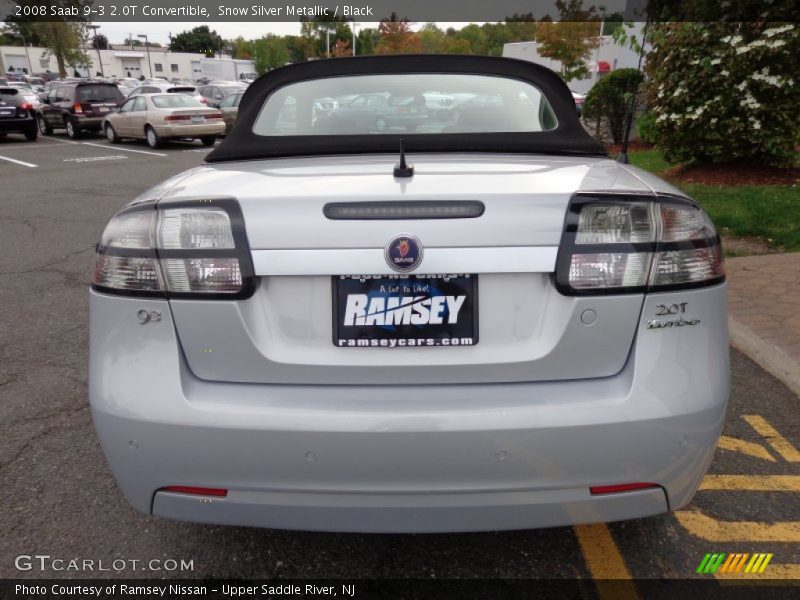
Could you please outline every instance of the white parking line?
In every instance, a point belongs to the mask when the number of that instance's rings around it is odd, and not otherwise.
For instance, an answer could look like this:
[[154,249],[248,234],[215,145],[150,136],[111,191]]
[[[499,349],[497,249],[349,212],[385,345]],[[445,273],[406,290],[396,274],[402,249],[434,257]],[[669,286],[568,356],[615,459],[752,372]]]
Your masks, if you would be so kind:
[[49,141],[54,141],[64,143],[74,144],[78,144],[81,142],[77,142],[69,140],[62,139],[57,137],[47,136],[40,136],[39,139]]
[[[113,149],[117,150],[138,153],[163,157],[169,156],[167,154],[148,151],[138,150],[129,148],[121,147],[116,147]],[[88,142],[83,142],[82,145],[85,145],[109,149],[109,145],[105,144],[99,144]]]
[[4,160],[24,166],[32,168],[34,168],[38,167],[38,165],[23,161],[0,155],[0,160]]
[[87,157],[75,158],[63,159],[62,162],[73,162],[80,163],[100,161],[115,160],[127,159],[128,157],[124,155],[110,155],[108,156],[99,156]]

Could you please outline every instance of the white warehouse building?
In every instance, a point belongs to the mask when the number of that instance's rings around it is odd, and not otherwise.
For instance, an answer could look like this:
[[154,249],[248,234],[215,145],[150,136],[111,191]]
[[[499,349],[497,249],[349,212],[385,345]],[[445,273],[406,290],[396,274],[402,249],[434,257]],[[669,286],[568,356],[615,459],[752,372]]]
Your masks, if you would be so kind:
[[[623,46],[616,43],[612,36],[601,36],[599,47],[591,52],[587,65],[589,69],[588,75],[582,79],[574,79],[567,83],[571,90],[578,93],[586,94],[600,78],[614,70],[621,68],[636,68],[639,60],[639,53],[627,45]],[[560,73],[561,65],[560,61],[541,56],[538,51],[538,43],[534,41],[528,42],[508,43],[504,45],[503,52],[504,57],[526,60],[542,65]],[[643,24],[638,23],[629,31],[641,40],[641,31]]]
[[[240,68],[244,70],[255,71],[252,61],[233,61],[229,58],[211,59],[200,53],[170,52],[167,48],[153,47],[147,48],[140,46],[131,47],[114,45],[107,50],[98,50],[87,46],[85,52],[89,60],[87,65],[67,66],[67,76],[74,76],[76,70],[81,77],[101,75],[107,77],[125,77],[144,78],[162,77],[168,79],[178,78],[194,81],[204,76],[218,77],[215,69],[210,68],[218,63],[245,63]],[[0,46],[0,74],[9,72],[12,68],[14,72],[41,73],[48,72],[58,74],[57,60],[44,48],[29,46]]]

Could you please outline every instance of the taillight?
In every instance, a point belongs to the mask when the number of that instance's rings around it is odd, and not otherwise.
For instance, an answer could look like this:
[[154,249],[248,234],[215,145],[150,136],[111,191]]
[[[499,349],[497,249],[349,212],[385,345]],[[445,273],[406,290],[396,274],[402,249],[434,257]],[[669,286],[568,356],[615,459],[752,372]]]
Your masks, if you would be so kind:
[[251,295],[256,285],[240,207],[233,199],[218,199],[199,202],[187,201],[157,207],[153,202],[128,207],[113,217],[106,227],[97,248],[95,271],[92,280],[93,289],[107,293],[184,298],[243,298]]
[[208,101],[207,100],[205,97],[200,97],[199,100],[202,104],[207,104]]
[[24,111],[28,111],[33,109],[33,105],[32,104],[28,102],[24,102],[18,106],[19,109]]
[[170,122],[187,122],[191,120],[191,117],[187,115],[168,115],[165,117],[165,121]]
[[718,236],[708,215],[696,204],[684,197],[661,195],[656,197],[641,195],[621,195],[582,193],[574,196],[570,205],[557,261],[556,282],[559,291],[568,295],[632,293],[652,292],[712,285],[724,281],[723,260]]
[[210,114],[206,114],[205,116],[206,120],[221,119],[224,117],[221,113],[212,113]]
[[213,496],[220,497],[226,497],[228,493],[228,489],[187,486],[166,486],[168,487],[161,488],[160,491],[166,491],[175,493],[179,493],[195,495]]
[[658,488],[659,486],[654,483],[639,482],[635,483],[619,484],[614,485],[596,486],[590,487],[590,493],[593,495],[597,495],[635,491]]
[[74,115],[75,114],[83,114],[83,109],[81,104],[76,102],[73,106]]

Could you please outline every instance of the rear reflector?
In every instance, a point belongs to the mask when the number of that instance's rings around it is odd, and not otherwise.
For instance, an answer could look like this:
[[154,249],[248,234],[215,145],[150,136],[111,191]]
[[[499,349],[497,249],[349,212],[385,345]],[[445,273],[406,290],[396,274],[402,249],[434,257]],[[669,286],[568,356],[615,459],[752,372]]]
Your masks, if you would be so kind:
[[426,219],[473,218],[480,217],[485,209],[483,203],[478,201],[421,201],[399,202],[388,201],[379,202],[328,203],[324,206],[323,213],[328,219],[337,220],[383,220]]
[[648,483],[638,482],[636,483],[632,483],[602,486],[596,486],[590,487],[590,494],[595,495],[618,493],[646,489],[656,488],[660,486],[654,483]]
[[160,489],[161,491],[165,491],[188,494],[222,497],[227,497],[228,490],[226,489],[185,486],[168,486]]

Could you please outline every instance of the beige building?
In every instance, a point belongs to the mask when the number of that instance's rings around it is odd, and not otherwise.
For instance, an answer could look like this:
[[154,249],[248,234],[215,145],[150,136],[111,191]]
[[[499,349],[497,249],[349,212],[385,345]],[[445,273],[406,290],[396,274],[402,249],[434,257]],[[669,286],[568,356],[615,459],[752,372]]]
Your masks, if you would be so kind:
[[[76,70],[80,76],[93,76],[101,74],[107,77],[156,77],[189,79],[193,81],[203,76],[203,61],[207,60],[203,54],[195,53],[169,52],[166,48],[146,48],[139,46],[132,47],[115,45],[107,50],[97,50],[87,46],[85,51],[89,61],[87,65],[69,66],[67,76],[73,76]],[[0,46],[0,72],[5,73],[12,69],[17,72],[41,73],[45,72],[58,73],[58,68],[55,58],[49,55],[46,49],[40,47]]]

